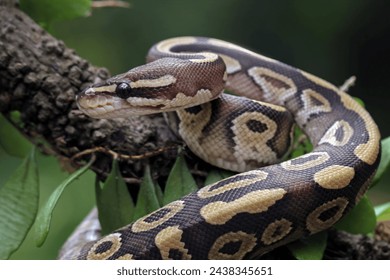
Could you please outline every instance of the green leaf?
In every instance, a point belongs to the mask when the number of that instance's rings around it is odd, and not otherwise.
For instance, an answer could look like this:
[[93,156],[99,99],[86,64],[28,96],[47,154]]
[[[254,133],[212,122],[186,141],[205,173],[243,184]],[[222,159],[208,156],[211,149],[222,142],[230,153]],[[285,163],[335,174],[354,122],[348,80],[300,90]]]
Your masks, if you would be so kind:
[[234,172],[221,169],[212,169],[208,174],[205,181],[205,186],[215,183],[219,181],[227,178],[234,175],[235,174]]
[[177,158],[175,163],[168,177],[165,189],[163,201],[165,205],[186,195],[197,190],[198,190],[196,183],[189,170],[182,155],[179,155]]
[[327,243],[327,232],[320,232],[305,239],[299,240],[293,243],[287,245],[288,249],[289,249],[296,259],[303,260],[322,260],[323,256]]
[[102,186],[100,184],[97,179],[95,188],[96,194],[97,206],[99,214],[99,219],[102,229],[102,234],[104,235],[128,224],[132,221],[134,210],[134,205],[131,197],[128,191],[127,186],[120,172],[117,160],[113,160],[111,172]]
[[0,190],[0,259],[8,259],[12,253],[17,250],[25,238],[35,219],[38,208],[39,198],[39,179],[38,170],[35,157],[35,148],[33,148],[30,153],[25,159],[22,164],[18,167],[5,184]]
[[371,187],[373,186],[380,181],[380,179],[385,172],[389,169],[390,165],[390,137],[386,137],[388,138],[382,140],[381,143],[381,160],[377,171],[372,182]]
[[346,231],[353,234],[366,234],[371,233],[374,231],[376,224],[376,217],[374,209],[371,203],[365,195],[358,204],[338,222],[336,223],[335,227],[336,229]]
[[88,16],[90,13],[92,0],[50,0],[20,0],[20,5],[22,9],[31,16],[34,20],[45,28],[48,29],[53,22],[73,19],[75,18]]
[[379,205],[374,208],[377,219],[377,221],[385,221],[390,220],[390,202],[384,204],[380,205]]
[[27,156],[33,145],[10,123],[4,116],[0,114],[0,145],[9,155],[21,158],[23,158]]
[[148,214],[161,207],[162,205],[161,201],[162,199],[162,194],[160,187],[153,182],[151,175],[149,166],[147,166],[145,171],[138,195],[137,200],[136,207],[133,220],[135,220]]
[[50,225],[53,211],[60,197],[67,186],[68,186],[84,173],[87,171],[94,161],[92,158],[87,164],[73,173],[60,184],[53,192],[46,203],[41,209],[38,214],[36,222],[35,235],[36,246],[40,247],[45,241],[47,237],[48,233],[50,229]]
[[157,182],[154,182],[155,192],[158,202],[161,208],[163,205],[163,193],[161,188]]
[[361,99],[357,97],[353,97],[356,102],[364,108],[365,107],[365,103],[364,105],[363,99],[362,101]]

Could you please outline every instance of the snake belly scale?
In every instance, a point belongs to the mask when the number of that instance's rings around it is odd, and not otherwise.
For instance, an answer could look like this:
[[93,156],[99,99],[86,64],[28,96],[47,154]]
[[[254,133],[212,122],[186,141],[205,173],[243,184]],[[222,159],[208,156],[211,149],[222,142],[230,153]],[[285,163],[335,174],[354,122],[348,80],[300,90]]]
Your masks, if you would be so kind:
[[[215,39],[194,37],[180,37],[162,41],[151,48],[147,57],[148,63],[88,88],[76,97],[80,109],[93,118],[111,118],[162,112],[169,112],[166,117],[196,155],[217,166],[242,172],[234,176],[205,187],[174,202],[100,239],[69,250],[68,257],[79,259],[232,259],[253,258],[295,240],[328,229],[358,202],[367,189],[380,161],[380,136],[377,126],[365,109],[356,103],[354,99],[331,84],[308,73],[250,51],[236,45]],[[294,119],[297,125],[303,129],[313,144],[314,151],[294,159],[284,160],[290,149],[292,125],[289,119]],[[221,94],[224,88],[244,97]],[[261,154],[266,155],[261,160],[256,157]]]

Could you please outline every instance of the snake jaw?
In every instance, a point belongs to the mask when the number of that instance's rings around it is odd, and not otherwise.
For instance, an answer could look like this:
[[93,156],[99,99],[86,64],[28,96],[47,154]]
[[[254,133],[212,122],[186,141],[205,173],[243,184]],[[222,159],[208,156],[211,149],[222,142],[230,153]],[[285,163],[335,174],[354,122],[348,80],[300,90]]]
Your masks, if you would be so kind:
[[108,88],[113,89],[115,85],[108,86],[104,86],[99,88],[91,87],[88,88],[76,96],[76,102],[80,110],[87,115],[93,118],[104,118],[108,119],[151,114],[159,112],[164,105],[164,100],[159,100],[159,102],[148,102],[146,98],[142,98],[136,97],[125,99],[116,96],[110,91],[101,91],[100,88]]
[[[80,110],[89,116],[95,118],[117,118],[153,114],[191,107],[207,102],[214,99],[219,96],[208,89],[198,89],[193,96],[179,92],[175,95],[170,96],[162,94],[158,95],[154,92],[154,96],[150,96],[151,89],[144,85],[142,94],[141,90],[134,87],[134,94],[126,98],[118,96],[117,91],[119,85],[123,84],[123,82],[113,84],[109,83],[96,85],[87,88],[76,97],[77,104]],[[166,84],[167,75],[158,82]],[[142,80],[137,80],[139,84],[148,82]],[[128,83],[134,86],[135,82]],[[151,80],[149,84],[155,82]]]
[[96,118],[113,118],[118,117],[116,111],[121,109],[127,103],[118,98],[112,96],[112,92],[116,89],[116,84],[110,84],[112,85],[92,86],[87,88],[76,96],[76,102],[80,110],[84,113],[91,117]]

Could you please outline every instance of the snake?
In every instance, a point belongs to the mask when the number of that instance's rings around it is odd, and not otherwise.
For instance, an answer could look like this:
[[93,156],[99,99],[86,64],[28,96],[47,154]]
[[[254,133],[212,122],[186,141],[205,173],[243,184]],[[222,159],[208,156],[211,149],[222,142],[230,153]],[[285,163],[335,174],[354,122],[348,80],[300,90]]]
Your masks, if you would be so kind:
[[[380,132],[370,114],[352,97],[332,84],[311,74],[231,43],[217,39],[200,37],[178,37],[158,42],[148,52],[147,63],[88,87],[76,96],[79,109],[92,118],[124,118],[137,115],[164,113],[169,124],[199,158],[218,167],[238,172],[237,174],[199,189],[99,239],[71,249],[69,258],[80,259],[249,259],[256,258],[279,247],[330,228],[358,203],[368,188],[380,161]],[[289,158],[293,131],[296,124],[313,143],[313,151],[295,158]]]

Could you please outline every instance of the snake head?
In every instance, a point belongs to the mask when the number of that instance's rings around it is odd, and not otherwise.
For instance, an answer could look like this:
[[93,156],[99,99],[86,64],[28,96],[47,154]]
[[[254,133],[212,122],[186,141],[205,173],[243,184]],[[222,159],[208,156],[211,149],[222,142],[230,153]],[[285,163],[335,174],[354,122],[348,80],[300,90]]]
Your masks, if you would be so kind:
[[128,84],[126,83],[118,83],[120,84],[113,83],[108,80],[107,82],[92,85],[88,87],[76,96],[76,102],[80,110],[89,116],[95,118],[112,118],[121,117],[122,111],[131,109],[128,104],[125,98],[120,98],[131,93],[131,89],[126,89]]
[[[225,70],[224,65],[215,74],[203,73],[195,63],[185,60],[174,58],[163,58],[133,69],[125,73],[115,76],[102,83],[96,84],[87,88],[79,94],[76,98],[79,109],[91,117],[98,118],[111,118],[126,117],[136,115],[143,115],[177,110],[198,105],[209,101],[219,96],[223,89]],[[209,66],[213,66],[211,62]]]

